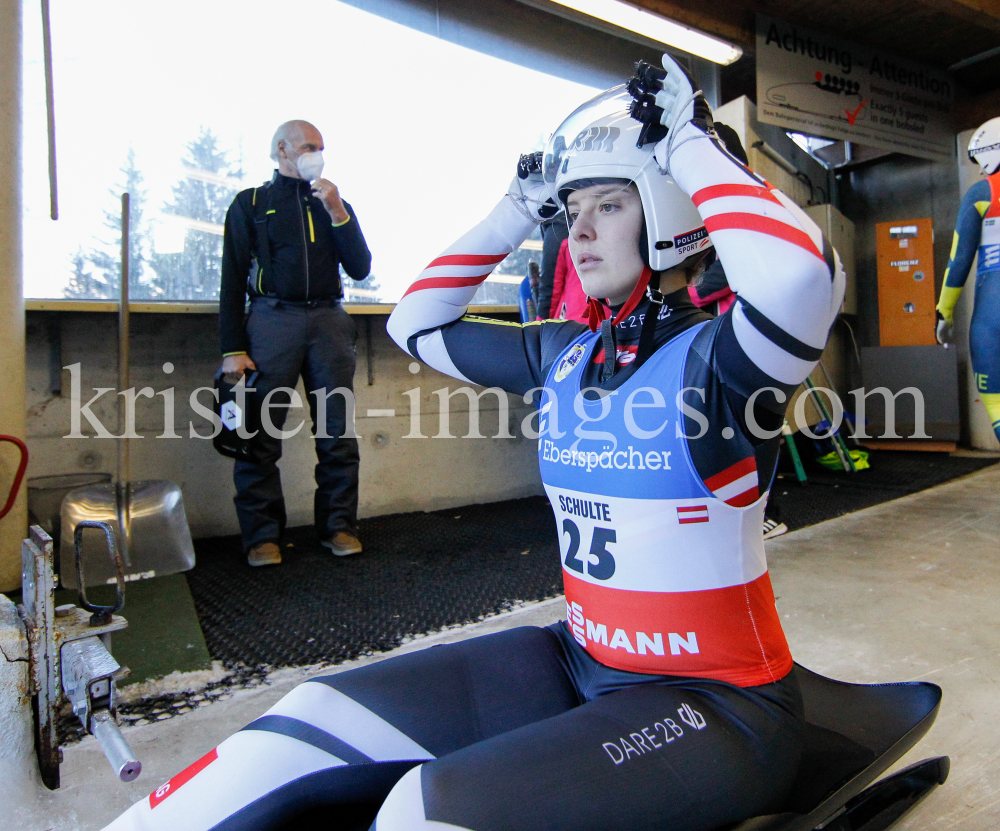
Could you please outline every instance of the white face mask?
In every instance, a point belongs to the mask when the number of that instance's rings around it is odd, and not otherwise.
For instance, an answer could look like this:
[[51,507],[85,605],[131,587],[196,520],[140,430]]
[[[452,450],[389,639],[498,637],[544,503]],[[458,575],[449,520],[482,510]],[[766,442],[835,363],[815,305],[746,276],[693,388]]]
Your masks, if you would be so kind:
[[297,169],[302,178],[310,182],[316,180],[321,176],[324,165],[324,159],[321,151],[314,151],[301,154],[298,158],[296,164]]

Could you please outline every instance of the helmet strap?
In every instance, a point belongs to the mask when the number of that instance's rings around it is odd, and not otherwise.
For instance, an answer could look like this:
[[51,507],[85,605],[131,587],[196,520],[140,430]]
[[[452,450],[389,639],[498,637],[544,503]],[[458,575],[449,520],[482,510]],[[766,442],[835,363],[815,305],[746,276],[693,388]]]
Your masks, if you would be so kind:
[[660,278],[660,272],[652,273],[645,292],[650,301],[641,327],[639,344],[634,363],[637,370],[655,351],[655,331],[658,319],[665,300],[665,295],[659,290]]
[[[613,327],[634,311],[644,294],[653,272],[648,265],[643,268],[639,279],[630,296],[612,320]],[[607,316],[604,304],[592,297],[588,297],[588,324],[591,331],[596,332],[600,324]]]
[[644,295],[653,273],[648,265],[643,268],[641,275],[628,299],[615,316],[612,322],[614,326],[623,320],[635,310]]
[[654,303],[663,304],[663,295],[658,291],[660,274],[645,266],[636,285],[627,301],[610,321],[607,318],[604,305],[592,297],[588,297],[588,320],[591,331],[596,332],[600,328],[602,344],[604,351],[604,365],[601,382],[605,383],[612,377],[615,371],[617,358],[617,345],[614,331],[618,323],[632,313],[646,294],[651,298],[651,304],[642,325],[637,360],[643,361],[653,352],[654,334],[658,312],[654,313]]
[[617,346],[614,334],[614,326],[613,321],[605,319],[601,321],[600,328],[602,345],[604,350],[604,365],[601,380],[602,384],[608,381],[614,374],[616,366],[617,356]]
[[587,303],[588,319],[588,325],[591,332],[596,332],[600,325],[606,317],[605,305],[593,297],[588,297]]

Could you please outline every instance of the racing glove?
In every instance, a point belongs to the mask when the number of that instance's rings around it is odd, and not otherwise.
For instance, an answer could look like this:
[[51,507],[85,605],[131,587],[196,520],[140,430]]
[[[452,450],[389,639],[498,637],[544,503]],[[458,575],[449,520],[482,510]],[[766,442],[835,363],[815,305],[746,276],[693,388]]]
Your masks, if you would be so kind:
[[937,314],[938,318],[936,330],[936,338],[938,343],[947,347],[954,342],[953,333],[953,322],[946,319],[938,312]]
[[520,156],[516,174],[508,190],[508,196],[520,212],[537,224],[553,217],[562,210],[542,175],[542,152],[536,152]]

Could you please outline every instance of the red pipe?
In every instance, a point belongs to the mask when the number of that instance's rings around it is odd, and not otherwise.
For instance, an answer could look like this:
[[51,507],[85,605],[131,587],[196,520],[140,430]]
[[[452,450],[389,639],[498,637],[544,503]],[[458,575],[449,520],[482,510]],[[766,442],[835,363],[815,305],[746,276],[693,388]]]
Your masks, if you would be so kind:
[[28,450],[24,442],[18,438],[7,435],[0,435],[0,442],[9,442],[14,444],[18,447],[20,454],[20,462],[6,502],[0,512],[0,518],[6,516],[12,508],[18,494],[28,463]]

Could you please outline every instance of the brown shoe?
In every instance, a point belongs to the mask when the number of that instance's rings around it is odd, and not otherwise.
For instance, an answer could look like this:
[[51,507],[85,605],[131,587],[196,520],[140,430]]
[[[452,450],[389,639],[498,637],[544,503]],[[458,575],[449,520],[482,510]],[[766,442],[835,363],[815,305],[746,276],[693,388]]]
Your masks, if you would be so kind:
[[342,531],[337,533],[329,539],[322,540],[321,544],[332,551],[335,556],[348,556],[362,552],[362,545],[359,539],[354,535],[348,532]]
[[249,565],[253,567],[276,565],[280,564],[282,560],[280,550],[277,544],[273,542],[264,542],[255,546],[248,552],[247,559]]

